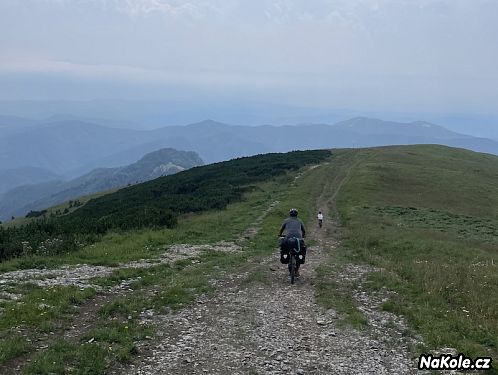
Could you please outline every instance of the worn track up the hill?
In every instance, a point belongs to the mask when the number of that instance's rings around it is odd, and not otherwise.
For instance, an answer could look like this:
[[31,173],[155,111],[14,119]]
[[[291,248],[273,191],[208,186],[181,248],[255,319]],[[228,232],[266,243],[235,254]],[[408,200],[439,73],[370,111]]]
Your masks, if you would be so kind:
[[[139,359],[126,369],[120,369],[115,372],[131,375],[146,374],[329,374],[410,374],[418,372],[408,350],[409,343],[400,332],[406,328],[401,318],[378,310],[378,306],[382,301],[382,297],[369,295],[361,290],[352,291],[359,308],[368,320],[368,328],[358,330],[340,323],[341,317],[334,309],[324,310],[315,300],[316,269],[330,252],[336,251],[336,243],[326,238],[327,227],[336,224],[327,221],[322,229],[312,227],[308,237],[315,240],[316,245],[309,248],[307,263],[301,268],[301,277],[296,284],[290,285],[286,273],[286,267],[280,264],[277,254],[247,267],[245,271],[227,277],[216,283],[217,291],[213,296],[200,296],[194,305],[175,313],[160,315],[148,310],[142,314],[143,321],[155,325],[157,332],[157,339],[139,345]],[[359,281],[371,270],[367,267],[349,265],[336,276],[339,282],[344,279]],[[247,282],[253,279],[256,273],[261,281]]]

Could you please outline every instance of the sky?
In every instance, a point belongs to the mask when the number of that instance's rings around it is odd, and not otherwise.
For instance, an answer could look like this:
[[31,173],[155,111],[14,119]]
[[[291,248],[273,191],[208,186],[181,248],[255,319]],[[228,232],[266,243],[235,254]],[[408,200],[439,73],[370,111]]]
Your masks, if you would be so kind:
[[493,0],[168,0],[0,0],[0,100],[39,99],[68,100],[115,99],[222,100],[254,101],[289,106],[365,109],[383,111],[496,113],[498,100],[498,1]]

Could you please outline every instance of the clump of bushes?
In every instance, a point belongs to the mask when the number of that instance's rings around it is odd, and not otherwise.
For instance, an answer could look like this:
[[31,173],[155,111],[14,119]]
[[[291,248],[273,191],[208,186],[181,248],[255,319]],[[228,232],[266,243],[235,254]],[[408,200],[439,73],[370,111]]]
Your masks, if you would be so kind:
[[33,218],[42,216],[47,213],[47,210],[36,211],[32,210],[24,217],[29,218]]

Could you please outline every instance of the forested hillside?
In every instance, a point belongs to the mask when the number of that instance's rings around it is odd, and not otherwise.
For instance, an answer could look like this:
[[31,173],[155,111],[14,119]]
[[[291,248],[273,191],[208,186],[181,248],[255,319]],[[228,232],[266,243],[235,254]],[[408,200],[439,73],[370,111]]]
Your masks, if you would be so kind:
[[180,214],[225,208],[227,204],[242,199],[244,193],[251,189],[251,184],[261,182],[297,169],[307,164],[318,163],[329,155],[330,151],[302,151],[283,154],[269,154],[229,161],[191,169],[171,176],[164,177],[126,188],[90,201],[75,211],[65,216],[43,218],[18,227],[0,228],[0,260],[30,253],[54,254],[76,249],[82,244],[88,243],[110,230],[127,230],[154,226],[165,227],[174,227]]

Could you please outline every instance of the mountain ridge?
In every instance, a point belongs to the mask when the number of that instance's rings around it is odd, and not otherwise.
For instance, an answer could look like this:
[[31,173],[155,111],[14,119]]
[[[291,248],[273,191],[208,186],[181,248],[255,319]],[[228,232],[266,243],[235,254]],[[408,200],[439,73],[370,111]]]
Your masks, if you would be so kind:
[[207,120],[183,126],[170,126],[149,130],[135,130],[111,128],[97,124],[80,121],[62,121],[42,124],[35,127],[22,130],[13,135],[0,137],[0,169],[11,168],[28,165],[49,169],[56,173],[75,177],[98,167],[116,167],[129,164],[139,156],[157,149],[169,147],[197,152],[206,163],[228,160],[232,158],[270,152],[282,152],[299,149],[358,147],[381,146],[395,144],[439,144],[466,148],[474,151],[498,154],[498,142],[490,139],[474,137],[452,131],[440,126],[424,121],[416,121],[407,123],[360,117],[332,124],[284,125],[280,126],[268,125],[251,126],[231,125],[211,120]]
[[18,187],[4,193],[0,202],[0,220],[4,220],[14,216],[24,215],[28,212],[34,210],[40,210],[59,203],[82,196],[117,188],[157,178],[163,176],[173,174],[186,169],[204,164],[201,158],[194,152],[179,151],[171,148],[165,148],[144,155],[141,159],[134,163],[126,166],[114,168],[99,168],[77,178],[67,181],[51,181],[38,184]]

